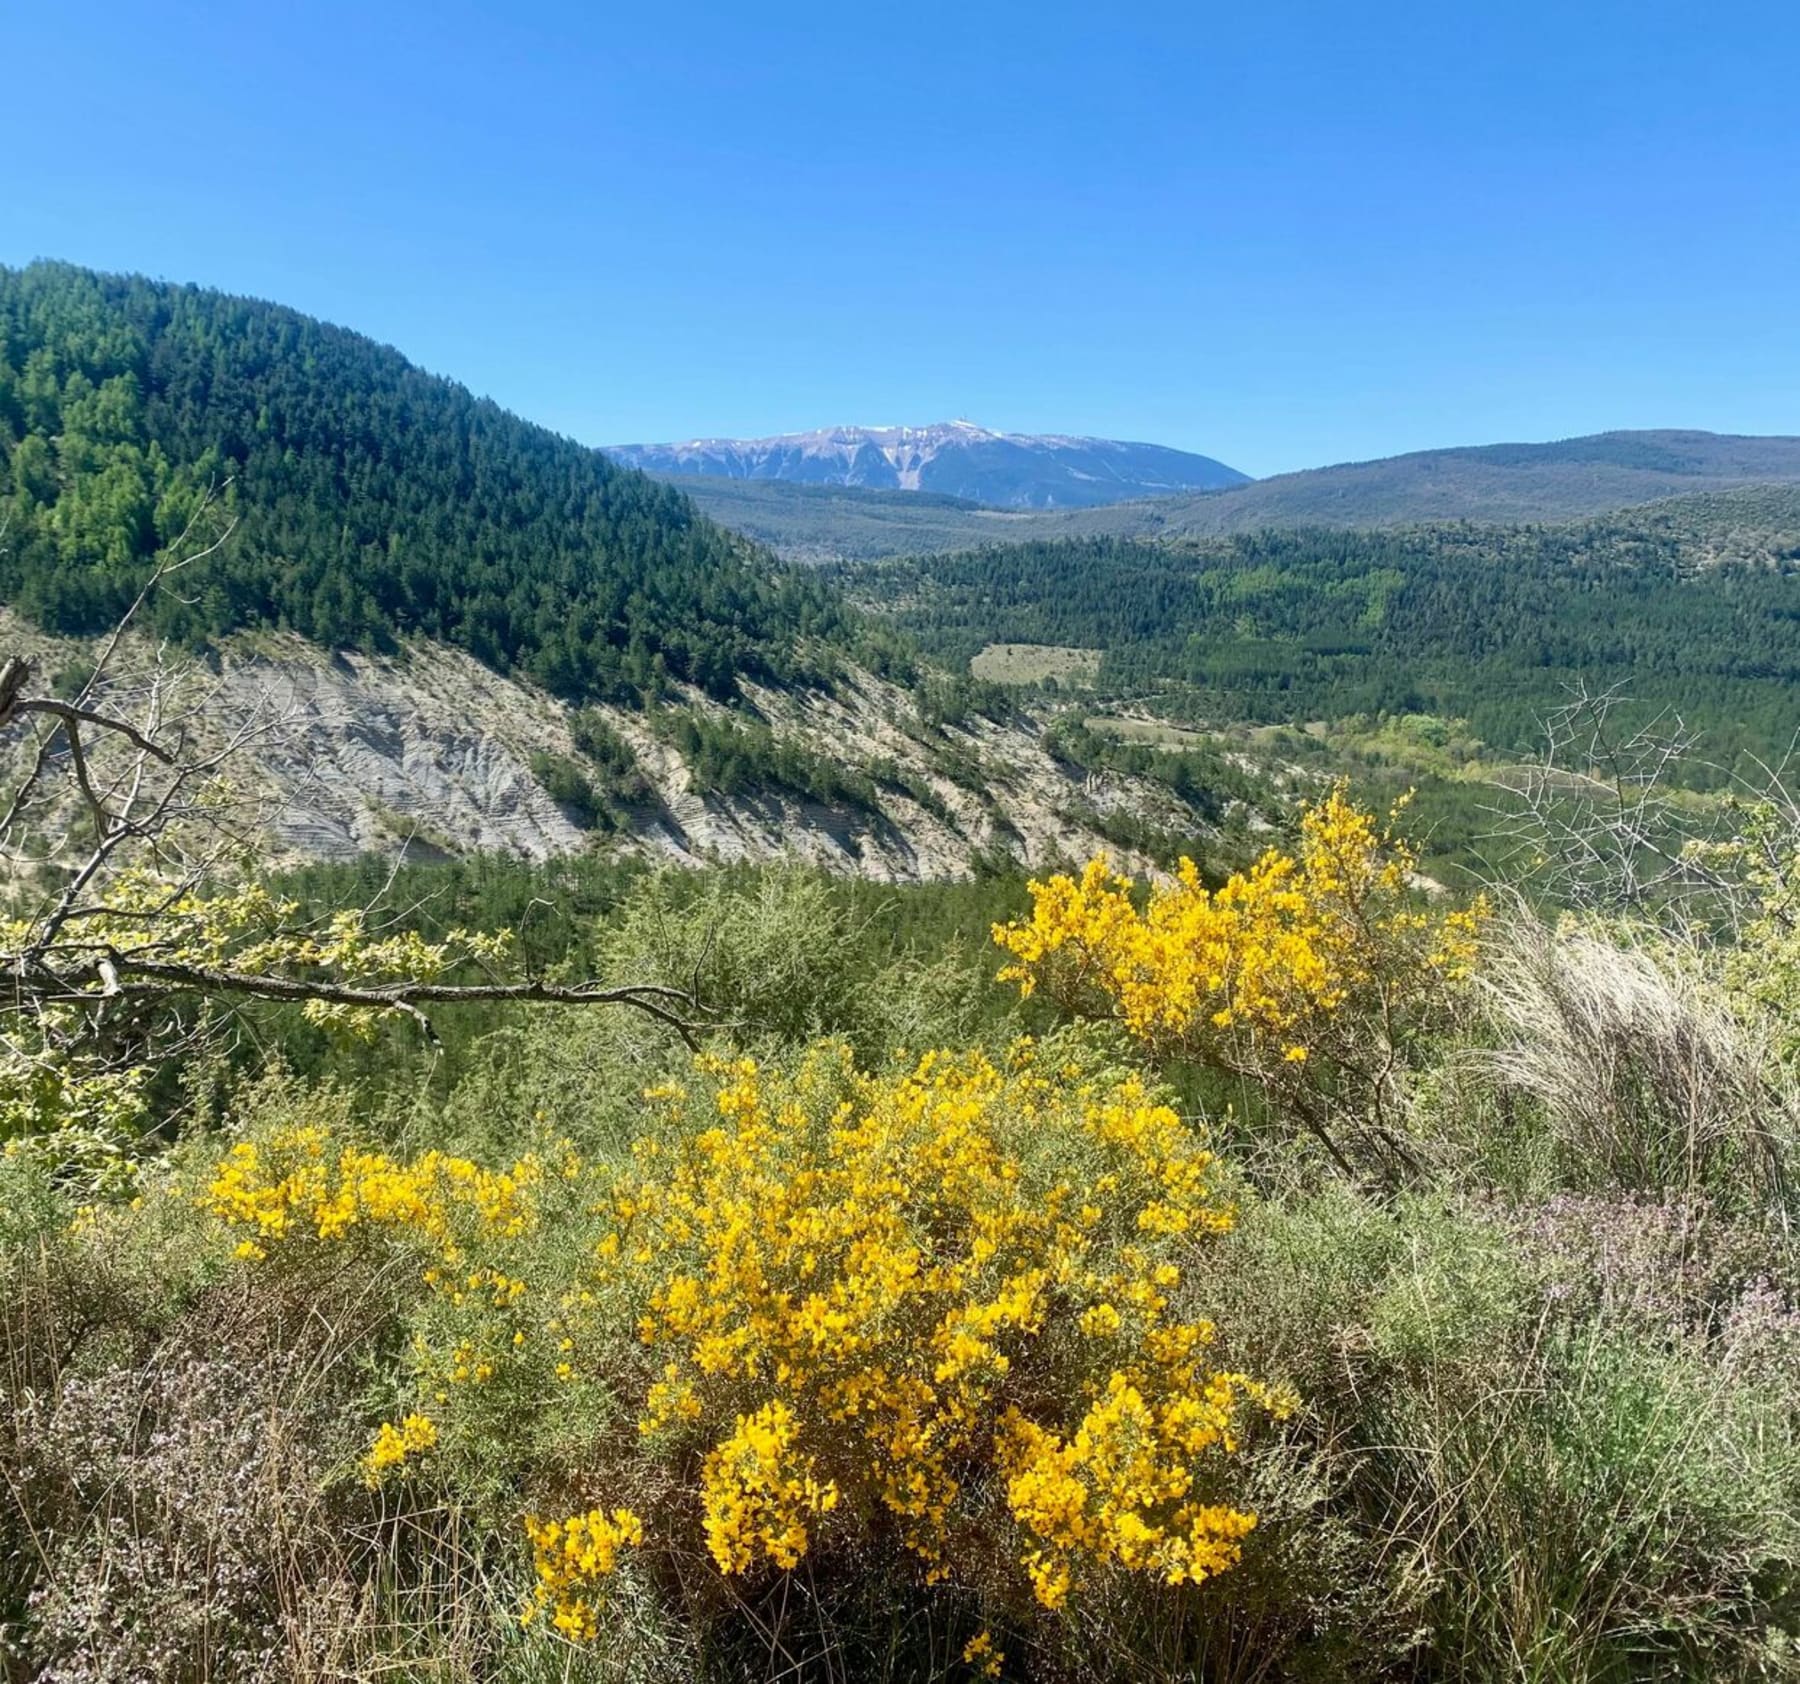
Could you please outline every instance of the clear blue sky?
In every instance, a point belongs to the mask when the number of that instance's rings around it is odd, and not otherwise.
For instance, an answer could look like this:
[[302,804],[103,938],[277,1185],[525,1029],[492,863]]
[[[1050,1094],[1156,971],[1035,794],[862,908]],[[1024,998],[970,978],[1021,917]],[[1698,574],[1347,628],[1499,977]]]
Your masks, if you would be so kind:
[[1208,452],[1258,474],[1427,446],[1654,425],[1800,434],[1800,6],[1727,0],[1466,0],[1211,4],[664,4],[115,0],[15,0],[3,7],[10,144],[0,199],[0,263],[48,255],[264,295],[363,330],[533,418],[594,444],[968,416],[994,427],[1148,438]]

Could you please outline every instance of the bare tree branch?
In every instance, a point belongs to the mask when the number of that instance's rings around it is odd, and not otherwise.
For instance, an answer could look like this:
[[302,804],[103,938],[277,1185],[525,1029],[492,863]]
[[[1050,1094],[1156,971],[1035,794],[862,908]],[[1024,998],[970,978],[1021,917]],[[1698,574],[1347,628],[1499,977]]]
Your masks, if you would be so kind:
[[[695,989],[509,976],[476,941],[454,950],[454,961],[488,974],[457,981],[387,974],[379,980],[333,973],[313,937],[341,915],[286,920],[281,927],[196,942],[195,908],[213,904],[214,885],[242,882],[238,860],[266,837],[270,814],[220,792],[229,768],[241,762],[259,779],[251,751],[279,736],[288,716],[259,699],[246,716],[214,707],[226,682],[195,685],[198,667],[173,665],[165,648],[142,653],[128,634],[157,589],[225,544],[234,526],[199,536],[218,493],[211,489],[107,638],[73,701],[31,691],[32,661],[19,653],[0,663],[0,730],[38,726],[0,815],[0,854],[21,868],[53,870],[55,883],[0,956],[0,1055],[57,1060],[80,1048],[102,1066],[115,1056],[105,1049],[129,1030],[138,1060],[188,1050],[205,1031],[174,1012],[182,1000],[326,1005],[405,1015],[435,1041],[426,1007],[479,1003],[620,1006],[642,1013],[694,1046],[708,1023]],[[360,931],[380,909],[385,914],[369,941],[405,923],[407,909],[385,907],[388,884],[352,915]],[[440,971],[446,950],[438,948],[427,972]]]

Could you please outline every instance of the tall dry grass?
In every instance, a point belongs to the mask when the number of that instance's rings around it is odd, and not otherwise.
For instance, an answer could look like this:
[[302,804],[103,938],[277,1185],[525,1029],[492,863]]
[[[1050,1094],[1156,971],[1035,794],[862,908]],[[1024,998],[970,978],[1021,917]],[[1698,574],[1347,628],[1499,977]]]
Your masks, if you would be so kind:
[[1731,1195],[1748,1204],[1791,1213],[1800,1163],[1800,1088],[1775,1053],[1775,1027],[1733,1009],[1697,953],[1644,930],[1628,937],[1580,927],[1556,928],[1520,910],[1501,922],[1481,969],[1480,985],[1495,1043],[1472,1054],[1474,1063],[1497,1089],[1534,1100],[1558,1147],[1560,1175],[1568,1185]]

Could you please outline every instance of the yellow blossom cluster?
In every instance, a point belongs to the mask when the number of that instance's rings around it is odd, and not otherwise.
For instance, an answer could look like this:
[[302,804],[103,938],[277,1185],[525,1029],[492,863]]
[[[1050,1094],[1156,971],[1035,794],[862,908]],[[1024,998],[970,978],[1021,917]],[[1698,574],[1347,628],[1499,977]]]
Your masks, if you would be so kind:
[[383,1475],[437,1445],[438,1434],[435,1422],[423,1415],[416,1412],[407,1415],[398,1425],[383,1421],[364,1460],[364,1481],[372,1487],[378,1485]]
[[1182,859],[1175,880],[1154,886],[1140,910],[1130,883],[1096,857],[1076,879],[1063,875],[1032,884],[1031,917],[993,928],[994,939],[1013,959],[1000,974],[1028,995],[1040,989],[1081,1015],[1112,1018],[1159,1054],[1195,1057],[1247,1074],[1296,1077],[1316,1053],[1341,1058],[1348,1048],[1342,1025],[1379,1020],[1378,1034],[1391,1035],[1398,1018],[1469,975],[1484,907],[1431,911],[1416,903],[1416,854],[1393,832],[1353,803],[1341,785],[1303,813],[1297,854],[1270,851],[1212,892],[1203,885],[1194,862]]
[[[606,1496],[609,1508],[528,1523],[542,1608],[566,1636],[594,1635],[604,1580],[628,1545],[678,1553],[702,1543],[721,1574],[784,1571],[829,1548],[893,1547],[935,1582],[965,1559],[1005,1563],[1050,1606],[1109,1571],[1141,1572],[1175,1584],[1227,1568],[1251,1519],[1225,1498],[1234,1425],[1247,1410],[1281,1412],[1284,1399],[1211,1361],[1213,1328],[1179,1309],[1185,1273],[1233,1219],[1204,1139],[1138,1077],[1121,1073],[1095,1038],[1075,1031],[995,1057],[933,1052],[871,1075],[830,1042],[776,1070],[748,1058],[701,1057],[690,1080],[649,1090],[643,1130],[628,1154],[587,1163],[556,1141],[501,1172],[434,1151],[403,1161],[304,1124],[233,1145],[198,1195],[251,1261],[350,1245],[398,1248],[418,1261],[412,1360],[423,1413],[380,1425],[363,1466],[373,1482],[438,1444],[532,1483],[526,1447],[571,1439],[554,1484]],[[637,1431],[596,1440],[580,1423],[590,1402],[610,1421],[622,1401]]]
[[995,1646],[991,1634],[984,1629],[969,1640],[963,1649],[961,1658],[965,1664],[971,1666],[979,1677],[995,1679],[1000,1678],[1006,1654]]
[[598,1508],[560,1521],[528,1517],[524,1525],[533,1548],[537,1585],[523,1618],[527,1624],[548,1607],[553,1627],[574,1641],[591,1641],[598,1636],[598,1613],[604,1601],[602,1582],[615,1572],[622,1550],[643,1544],[644,1530],[639,1516],[621,1507],[609,1515]]
[[[885,1521],[931,1579],[946,1576],[967,1528],[991,1534],[995,1492],[1040,1599],[1054,1606],[1086,1574],[1114,1564],[1180,1583],[1226,1567],[1251,1519],[1200,1499],[1242,1404],[1282,1406],[1260,1385],[1204,1366],[1212,1328],[1177,1317],[1169,1303],[1195,1236],[1228,1228],[1232,1215],[1212,1195],[1213,1160],[1195,1134],[1139,1082],[1020,1044],[1003,1067],[978,1054],[931,1054],[888,1077],[858,1073],[841,1047],[818,1047],[792,1076],[763,1072],[753,1060],[701,1060],[702,1096],[657,1089],[664,1120],[609,1191],[613,1226],[597,1249],[596,1289],[635,1305],[637,1340],[657,1358],[639,1427],[649,1446],[705,1445],[698,1493],[706,1543],[722,1572],[794,1566],[835,1511]],[[708,1422],[735,1425],[708,1445]]]
[[405,1231],[423,1238],[449,1263],[461,1258],[460,1232],[468,1226],[485,1235],[517,1235],[533,1222],[532,1189],[542,1176],[537,1160],[527,1157],[502,1172],[484,1170],[470,1161],[431,1150],[409,1163],[334,1140],[328,1128],[303,1125],[275,1132],[263,1144],[244,1140],[233,1147],[217,1168],[200,1202],[217,1218],[242,1235],[237,1252],[247,1258],[265,1257],[270,1247],[300,1239],[332,1242],[364,1227]]
[[798,1424],[789,1405],[778,1401],[737,1420],[735,1430],[707,1454],[701,1481],[704,1527],[709,1549],[723,1572],[745,1572],[763,1555],[783,1569],[796,1566],[808,1547],[808,1519],[830,1511],[839,1500],[835,1484],[817,1479],[812,1458],[796,1451]]
[[1239,1376],[1216,1374],[1150,1402],[1124,1373],[1114,1372],[1104,1392],[1067,1436],[1047,1430],[1012,1411],[1003,1422],[1002,1465],[1008,1474],[1008,1499],[1015,1516],[1041,1543],[1025,1561],[1037,1598],[1049,1607],[1061,1606],[1083,1561],[1115,1561],[1127,1569],[1152,1572],[1170,1584],[1201,1582],[1236,1563],[1240,1540],[1254,1525],[1254,1515],[1193,1499],[1194,1458],[1215,1446],[1233,1448],[1231,1425],[1243,1395],[1266,1395]]

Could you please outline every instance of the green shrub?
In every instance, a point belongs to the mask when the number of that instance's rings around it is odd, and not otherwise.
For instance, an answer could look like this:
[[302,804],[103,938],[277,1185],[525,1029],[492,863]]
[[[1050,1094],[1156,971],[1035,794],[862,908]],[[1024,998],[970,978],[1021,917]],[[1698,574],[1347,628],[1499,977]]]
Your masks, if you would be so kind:
[[594,768],[602,789],[613,799],[628,805],[643,801],[653,792],[640,768],[632,746],[598,709],[584,708],[573,711],[569,719],[571,736],[576,748]]
[[568,758],[539,750],[530,756],[531,770],[548,795],[567,812],[572,821],[585,830],[604,826],[607,816],[605,805],[585,772]]

